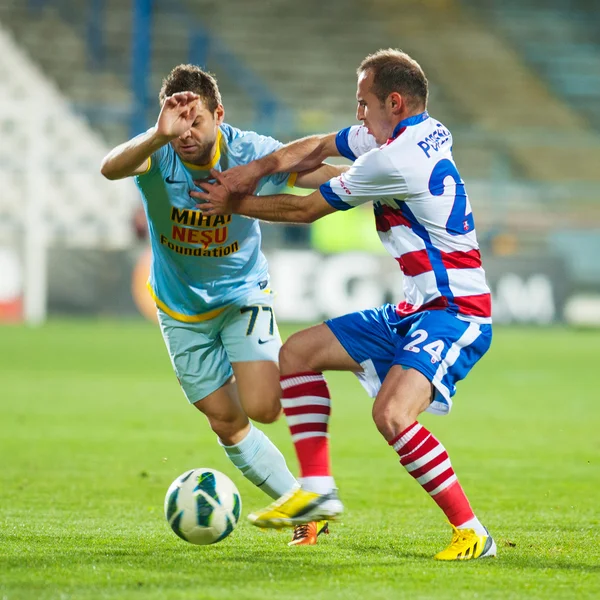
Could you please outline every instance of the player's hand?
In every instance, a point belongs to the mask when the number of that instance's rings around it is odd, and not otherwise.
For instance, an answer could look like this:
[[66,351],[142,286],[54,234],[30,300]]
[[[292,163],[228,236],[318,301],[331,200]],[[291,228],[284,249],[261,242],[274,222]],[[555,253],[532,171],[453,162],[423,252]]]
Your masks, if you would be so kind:
[[256,162],[254,161],[244,165],[237,166],[225,171],[221,175],[221,179],[231,192],[243,195],[253,194],[262,176],[259,170],[256,166]]
[[200,202],[195,206],[202,211],[205,215],[222,215],[235,213],[237,203],[244,195],[230,191],[224,178],[223,174],[213,169],[210,174],[216,181],[216,183],[210,183],[206,181],[195,181],[196,185],[202,189],[202,192],[194,191],[190,191],[190,196]]
[[179,92],[167,97],[164,102],[156,124],[157,135],[170,139],[174,139],[186,133],[192,126],[197,116],[199,96],[192,92]]

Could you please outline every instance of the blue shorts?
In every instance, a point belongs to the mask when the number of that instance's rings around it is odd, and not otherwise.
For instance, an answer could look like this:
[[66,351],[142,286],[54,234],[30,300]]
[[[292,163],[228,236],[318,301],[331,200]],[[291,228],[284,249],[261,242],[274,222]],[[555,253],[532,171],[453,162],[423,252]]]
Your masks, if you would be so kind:
[[217,316],[211,319],[195,323],[189,323],[178,321],[159,309],[158,314],[160,328],[168,350],[174,370],[186,397],[191,404],[204,398],[224,385],[233,374],[231,363],[254,361],[271,361],[277,363],[281,342],[280,336],[273,312],[273,292],[257,289],[235,304],[229,306]]
[[363,369],[357,376],[371,397],[376,396],[386,375],[394,364],[418,370],[432,383],[435,389],[434,399],[427,411],[439,414],[447,414],[451,408],[457,382],[464,378],[474,365],[490,347],[492,336],[491,325],[466,321],[445,310],[424,311],[405,317],[397,315],[395,305],[388,304],[381,307],[348,314],[325,322],[348,353]]

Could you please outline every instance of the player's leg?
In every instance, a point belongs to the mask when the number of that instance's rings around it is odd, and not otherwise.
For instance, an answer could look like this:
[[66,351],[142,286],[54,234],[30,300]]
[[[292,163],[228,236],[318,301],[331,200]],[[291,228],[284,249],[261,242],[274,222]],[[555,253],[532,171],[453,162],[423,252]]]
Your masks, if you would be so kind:
[[[290,337],[280,352],[280,366],[282,374],[283,404],[301,468],[301,488],[289,496],[281,499],[265,509],[248,516],[253,523],[262,527],[280,527],[294,525],[311,520],[336,518],[343,510],[331,473],[328,448],[328,424],[330,412],[330,396],[322,370],[347,370],[362,375],[363,361],[371,354],[380,357],[381,353],[373,344],[385,347],[385,342],[378,338],[378,332],[387,330],[373,326],[380,317],[378,310],[363,313],[354,313],[302,331]],[[388,366],[393,356],[393,344],[388,344],[389,348],[384,363]]]
[[446,450],[439,440],[416,420],[421,413],[433,406],[435,412],[447,412],[456,381],[464,377],[473,364],[488,349],[491,337],[488,330],[482,330],[481,326],[461,321],[442,311],[423,315],[399,325],[395,330],[401,333],[393,365],[385,377],[373,406],[373,418],[380,432],[399,455],[401,463],[428,493],[443,511],[455,530],[455,536],[450,547],[435,557],[447,560],[475,558],[495,555],[495,544],[487,531],[475,516],[454,471]]
[[[251,361],[237,361],[232,363],[238,389],[239,396],[242,407],[249,418],[259,423],[268,424],[275,422],[281,416],[282,412],[280,398],[281,400],[280,374],[277,362],[272,360],[253,360]],[[274,349],[275,354],[279,346],[279,343]]]
[[236,384],[232,376],[228,381],[219,388],[192,404],[205,416],[212,430],[217,436],[219,443],[225,447],[240,444],[248,435],[252,427],[239,402]]
[[[246,413],[250,418],[265,423],[273,422],[281,415],[281,389],[279,379],[279,369],[277,363],[281,341],[272,308],[272,295],[262,292],[258,292],[247,299],[247,304],[230,311],[227,326],[223,328],[222,339],[234,369],[241,403]],[[279,482],[287,484],[291,476],[282,456],[274,446],[268,450],[264,448],[263,454],[265,466],[271,468],[272,474],[269,480],[273,482],[272,491],[276,492],[282,488]],[[328,532],[326,520],[311,522],[294,530],[294,537],[290,545],[316,545],[318,535]],[[278,497],[283,494],[271,494]]]
[[[233,367],[236,379],[238,392],[245,412],[251,419],[264,423],[270,423],[276,420],[281,414],[279,371],[277,363],[270,361],[233,362]],[[265,438],[266,443],[261,449],[257,449],[257,453],[253,463],[255,469],[261,467],[260,471],[263,482],[261,488],[274,498],[278,498],[290,490],[290,483],[296,484],[279,450]],[[320,520],[307,523],[295,528],[293,538],[289,545],[316,545],[319,535],[329,533],[327,520]],[[265,477],[266,467],[271,470],[270,476]]]
[[242,408],[238,398],[238,391],[235,383],[228,383],[208,396],[194,403],[195,407],[205,414],[213,431],[217,434],[219,441],[233,465],[252,483],[272,498],[279,497],[296,485],[296,481],[286,466],[285,459],[265,434],[251,423]]
[[329,437],[328,428],[331,411],[331,396],[323,372],[327,370],[348,371],[360,371],[361,367],[351,358],[327,325],[321,324],[293,334],[283,346],[280,352],[280,363],[282,395],[282,404],[294,445],[300,468],[300,483],[305,490],[320,494],[327,494],[336,488],[332,474],[329,453]]
[[[281,413],[279,376],[277,358],[281,342],[271,305],[272,296],[259,290],[247,299],[247,304],[229,307],[223,314],[223,322],[220,332],[222,343],[235,374],[240,403],[244,411],[251,419],[264,423],[274,422]],[[278,498],[298,484],[290,472],[283,456],[262,431],[251,425],[251,433],[240,445],[224,447],[230,459],[260,483],[263,490],[273,498]]]
[[206,416],[212,429],[216,434],[228,457],[249,481],[273,497],[280,496],[296,484],[295,480],[285,465],[283,457],[264,434],[250,423],[240,403],[236,385],[233,381],[233,370],[219,334],[227,322],[224,315],[204,322],[191,324],[179,322],[159,311],[159,321],[175,372],[187,399]]

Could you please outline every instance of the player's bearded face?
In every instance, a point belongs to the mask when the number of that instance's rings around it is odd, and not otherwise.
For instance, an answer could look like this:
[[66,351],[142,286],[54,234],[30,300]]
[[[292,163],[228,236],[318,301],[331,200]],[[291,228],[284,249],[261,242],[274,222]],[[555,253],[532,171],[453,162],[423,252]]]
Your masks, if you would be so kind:
[[184,161],[199,165],[208,164],[211,160],[217,139],[219,125],[223,122],[223,110],[221,106],[213,114],[200,103],[195,121],[192,126],[188,131],[171,142],[176,152]]
[[394,122],[386,104],[381,102],[379,98],[372,92],[373,82],[373,74],[369,71],[364,71],[359,76],[357,90],[357,119],[362,122],[370,134],[374,136],[377,143],[384,144],[392,135],[394,128]]

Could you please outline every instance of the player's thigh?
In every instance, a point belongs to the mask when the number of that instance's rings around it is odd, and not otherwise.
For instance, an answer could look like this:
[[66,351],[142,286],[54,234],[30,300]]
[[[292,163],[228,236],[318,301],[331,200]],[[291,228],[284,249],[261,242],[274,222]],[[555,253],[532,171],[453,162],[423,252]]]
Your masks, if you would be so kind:
[[271,423],[277,420],[281,413],[281,394],[279,369],[277,363],[272,361],[250,361],[248,362],[236,362],[232,364],[235,376],[240,402],[246,414],[252,419],[261,423]]
[[182,323],[159,310],[158,314],[161,331],[168,350],[173,368],[188,402],[193,403],[206,397],[220,388],[232,377],[233,371],[220,337],[220,323],[218,319],[213,319],[199,323]]
[[360,370],[360,365],[351,357],[327,324],[321,324],[300,331],[292,335],[285,343],[280,352],[280,369],[282,375],[286,375],[309,371],[319,372],[328,370],[349,371],[355,371]]
[[439,310],[425,312],[405,318],[397,325],[397,345],[393,363],[418,371],[434,386],[434,397],[428,411],[440,414],[448,414],[452,403],[451,399],[456,390],[456,383],[465,377],[474,365],[490,347],[492,336],[491,325],[465,321],[446,311]]
[[251,295],[245,304],[229,307],[224,315],[221,337],[222,342],[235,374],[241,404],[250,418],[263,423],[270,423],[277,419],[280,413],[280,394],[278,359],[281,341],[272,305],[272,295],[261,292]]
[[410,368],[406,368],[400,365],[393,365],[388,372],[375,399],[372,410],[373,419],[380,432],[389,441],[414,422],[420,414],[428,408],[432,399],[432,384],[420,371]]
[[389,305],[348,314],[326,321],[325,325],[343,348],[355,367],[349,370],[354,371],[362,385],[371,397],[375,397],[392,364],[396,348],[395,333],[392,326],[400,319],[395,312],[395,306]]
[[263,292],[257,292],[247,298],[246,303],[236,306],[231,306],[224,312],[220,335],[224,348],[231,363],[263,361],[268,361],[277,363],[281,340],[272,305],[273,295]]
[[195,402],[194,406],[205,415],[212,429],[225,445],[235,445],[244,438],[247,432],[249,424],[248,418],[241,406],[238,395],[236,384],[231,377],[228,382],[202,399]]

